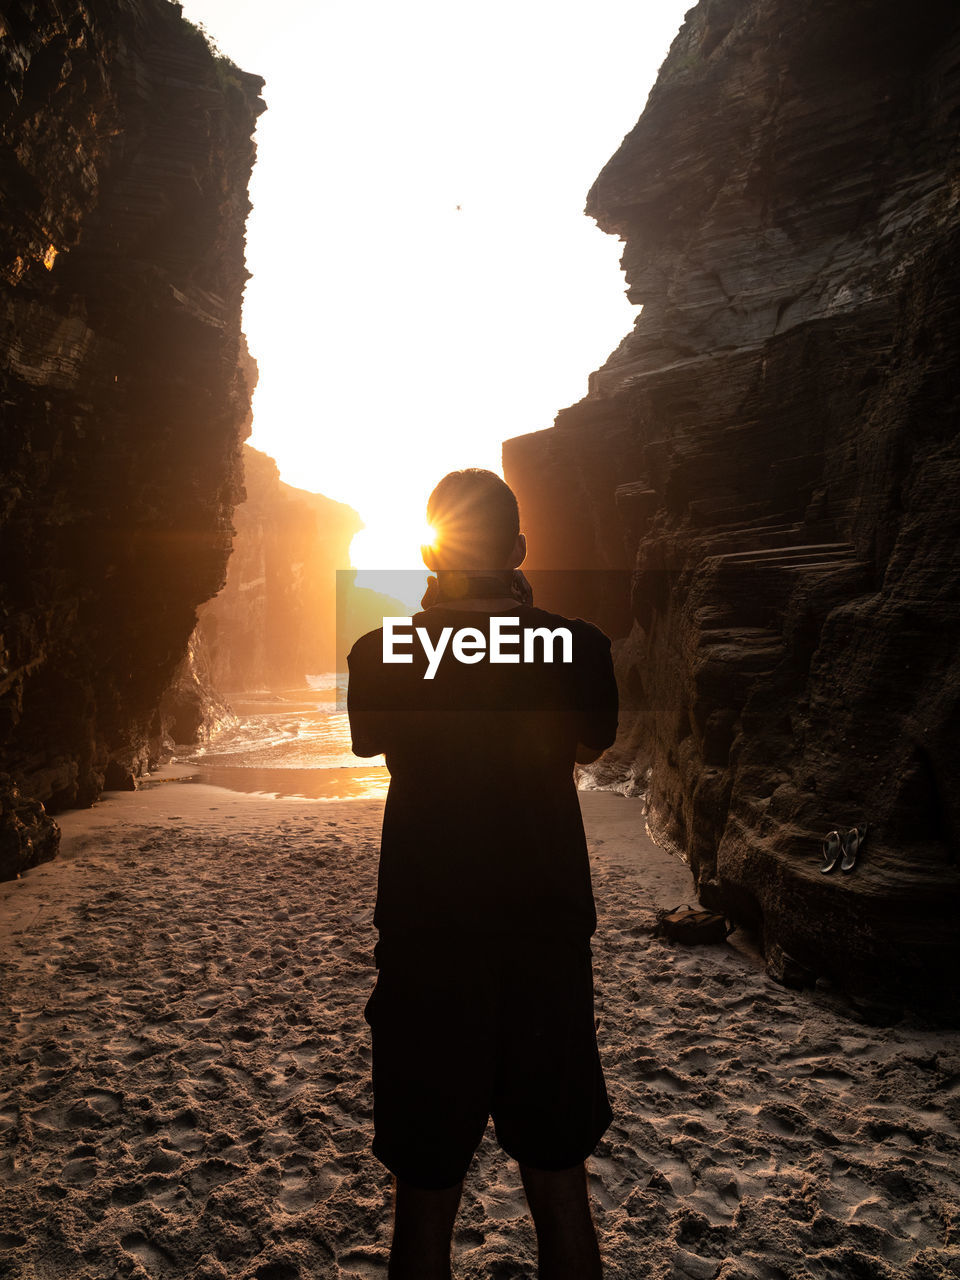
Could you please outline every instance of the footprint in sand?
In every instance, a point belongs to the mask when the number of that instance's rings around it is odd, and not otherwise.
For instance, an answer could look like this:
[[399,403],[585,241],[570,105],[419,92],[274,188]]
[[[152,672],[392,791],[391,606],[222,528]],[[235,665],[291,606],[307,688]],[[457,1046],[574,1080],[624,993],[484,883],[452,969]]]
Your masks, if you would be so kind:
[[110,1199],[113,1204],[123,1206],[129,1206],[140,1202],[144,1198],[145,1190],[143,1183],[122,1182],[113,1186],[110,1191]]
[[190,1061],[196,1066],[204,1065],[222,1056],[224,1048],[220,1042],[206,1041],[196,1041],[193,1046],[193,1051],[190,1056]]
[[595,1156],[590,1162],[591,1169],[588,1165],[588,1181],[591,1199],[606,1210],[612,1209],[617,1206],[617,1200],[607,1188],[615,1169],[611,1161],[598,1160]]
[[310,1175],[311,1162],[307,1156],[292,1154],[285,1157],[282,1162],[280,1202],[284,1209],[291,1213],[304,1211],[311,1208],[318,1203],[320,1197]]
[[182,971],[175,969],[167,969],[162,971],[153,977],[154,985],[164,988],[168,988],[174,986],[179,990],[183,990],[182,975]]
[[151,1275],[158,1271],[162,1272],[173,1269],[175,1265],[175,1260],[173,1256],[153,1243],[140,1232],[133,1232],[121,1238],[120,1243],[123,1249],[139,1258],[147,1272]]
[[830,1068],[817,1066],[809,1074],[809,1078],[818,1082],[843,1086],[857,1078],[852,1074],[840,1068]]
[[156,1176],[147,1180],[145,1187],[145,1194],[152,1204],[161,1208],[173,1208],[183,1204],[187,1198],[187,1194],[178,1177],[170,1175],[166,1177]]
[[780,1103],[761,1105],[756,1112],[756,1119],[759,1126],[768,1130],[787,1136],[793,1135],[807,1126],[807,1116],[799,1108]]
[[171,1173],[180,1167],[182,1160],[179,1154],[161,1147],[152,1154],[144,1166],[145,1172],[156,1173]]
[[41,1051],[37,1059],[38,1063],[42,1066],[61,1068],[66,1067],[72,1063],[71,1055],[55,1045],[48,1044]]
[[62,1178],[65,1183],[80,1186],[85,1185],[93,1180],[97,1173],[97,1164],[95,1159],[78,1159],[70,1160],[63,1166]]
[[221,1095],[226,1087],[226,1080],[220,1072],[213,1070],[204,1070],[196,1081],[187,1086],[192,1092],[200,1094],[202,1099],[216,1099]]
[[716,1064],[715,1057],[699,1046],[682,1051],[679,1056],[684,1068],[695,1073],[701,1073],[711,1070]]
[[522,1187],[505,1187],[501,1185],[496,1185],[487,1189],[479,1198],[484,1206],[486,1217],[492,1221],[509,1221],[527,1217],[527,1206]]
[[228,1029],[230,1037],[233,1040],[248,1044],[263,1036],[264,1032],[259,1028],[253,1027],[246,1023],[242,1023],[234,1027]]
[[124,1062],[128,1062],[130,1053],[138,1051],[142,1048],[142,1042],[135,1036],[115,1034],[103,1042],[103,1046],[112,1056],[121,1058]]
[[97,1089],[93,1089],[83,1094],[83,1102],[103,1117],[111,1117],[119,1111],[123,1100],[123,1094],[117,1091]]
[[[689,1197],[695,1190],[696,1185],[689,1166],[685,1160],[670,1158],[660,1153],[658,1160],[660,1171],[666,1179],[671,1193],[676,1196]],[[651,1179],[650,1185],[654,1185],[654,1179]]]
[[388,1261],[386,1251],[364,1251],[356,1250],[339,1257],[338,1263],[342,1280],[386,1280]]
[[167,1143],[177,1151],[188,1154],[196,1153],[206,1145],[206,1135],[197,1131],[199,1124],[199,1119],[194,1111],[188,1109],[179,1113],[164,1126],[168,1131]]
[[254,1280],[300,1280],[302,1274],[300,1269],[295,1263],[279,1261],[265,1263],[258,1266],[254,1273]]
[[286,1051],[296,1062],[299,1067],[308,1069],[313,1068],[316,1063],[321,1046],[316,1040],[306,1040]]
[[188,1178],[191,1189],[197,1194],[205,1194],[212,1188],[231,1181],[243,1175],[244,1171],[242,1167],[234,1163],[217,1158],[213,1158],[203,1162],[189,1171]]
[[709,1210],[705,1216],[710,1225],[724,1225],[729,1223],[735,1214],[742,1200],[740,1184],[735,1172],[729,1168],[718,1165],[700,1170],[701,1191],[709,1206]]
[[693,1086],[693,1082],[687,1080],[668,1069],[661,1068],[650,1060],[641,1060],[635,1064],[635,1071],[638,1078],[646,1083],[651,1089],[669,1093],[687,1092]]
[[[93,1127],[105,1125],[118,1114],[122,1098],[121,1094],[98,1090],[91,1090],[67,1107],[65,1119],[66,1125],[75,1128]],[[49,1108],[48,1111],[60,1109]]]

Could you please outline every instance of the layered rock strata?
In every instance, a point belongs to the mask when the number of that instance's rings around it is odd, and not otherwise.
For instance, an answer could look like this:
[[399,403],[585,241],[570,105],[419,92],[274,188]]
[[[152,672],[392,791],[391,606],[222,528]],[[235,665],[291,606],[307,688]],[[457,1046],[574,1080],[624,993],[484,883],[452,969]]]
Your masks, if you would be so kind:
[[[620,627],[619,666],[626,711],[615,759],[621,775],[647,790],[652,823],[688,856],[701,901],[760,929],[770,971],[788,981],[832,980],[861,999],[957,1008],[947,975],[957,969],[960,829],[960,460],[957,375],[960,224],[960,13],[944,2],[909,11],[887,0],[821,0],[799,7],[782,0],[701,0],[675,40],[642,117],[589,191],[587,212],[625,243],[623,262],[631,300],[644,305],[634,329],[552,428],[504,444],[504,467],[525,512],[533,566],[563,567],[567,547],[589,548],[594,568],[631,570],[630,627]],[[869,834],[853,873],[820,874],[820,840],[831,828],[866,822]],[[596,617],[589,594],[566,604]]]
[[0,21],[0,185],[0,401],[4,420],[0,444],[0,620],[0,763],[26,795],[54,809],[92,803],[105,783],[127,780],[144,765],[161,695],[184,654],[198,605],[221,587],[230,546],[232,509],[242,494],[241,448],[250,397],[239,367],[247,185],[254,158],[253,134],[263,82],[218,59],[168,0],[117,0],[113,3],[39,2],[4,4]]

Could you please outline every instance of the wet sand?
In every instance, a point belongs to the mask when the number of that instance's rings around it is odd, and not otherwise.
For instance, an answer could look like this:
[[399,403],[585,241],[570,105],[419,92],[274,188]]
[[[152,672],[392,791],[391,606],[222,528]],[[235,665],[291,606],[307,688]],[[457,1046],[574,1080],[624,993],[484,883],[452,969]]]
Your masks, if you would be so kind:
[[[369,1041],[361,1010],[374,981],[372,915],[381,800],[274,800],[199,784],[167,783],[64,815],[62,857],[0,887],[0,1255],[0,1276],[42,1280],[386,1277],[389,1175],[370,1154]],[[646,838],[640,801],[606,793],[582,793],[600,922],[594,945],[600,1045],[616,1119],[588,1166],[608,1278],[640,1278],[908,1277],[920,1280],[960,1275],[960,1032],[863,1025],[826,991],[791,992],[768,979],[746,937],[707,947],[679,947],[652,937],[656,908],[693,901],[686,867]],[[500,1153],[489,1129],[469,1174],[455,1238],[455,1276],[512,1280],[535,1275],[535,1249],[515,1166]]]

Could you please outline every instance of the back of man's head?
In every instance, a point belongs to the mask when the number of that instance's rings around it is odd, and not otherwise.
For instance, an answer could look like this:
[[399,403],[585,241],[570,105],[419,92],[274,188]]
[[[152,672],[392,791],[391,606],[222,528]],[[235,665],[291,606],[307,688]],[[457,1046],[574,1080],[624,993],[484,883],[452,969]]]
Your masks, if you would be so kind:
[[490,569],[513,566],[509,564],[519,533],[519,514],[517,500],[509,486],[493,472],[478,468],[469,468],[448,473],[440,480],[428,499],[427,519],[434,532],[433,550],[437,564],[431,567],[464,569],[473,568]]

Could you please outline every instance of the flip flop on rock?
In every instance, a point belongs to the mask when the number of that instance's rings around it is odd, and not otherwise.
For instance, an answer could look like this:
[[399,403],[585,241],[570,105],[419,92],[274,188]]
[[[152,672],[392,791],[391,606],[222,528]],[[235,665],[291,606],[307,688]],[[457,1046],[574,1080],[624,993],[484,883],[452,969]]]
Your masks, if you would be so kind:
[[843,846],[840,834],[836,829],[827,834],[822,844],[823,862],[820,868],[821,873],[829,873],[837,863],[843,850]]
[[868,828],[864,825],[859,825],[850,829],[843,838],[843,855],[840,866],[842,871],[849,872],[855,865],[859,850],[863,843]]

